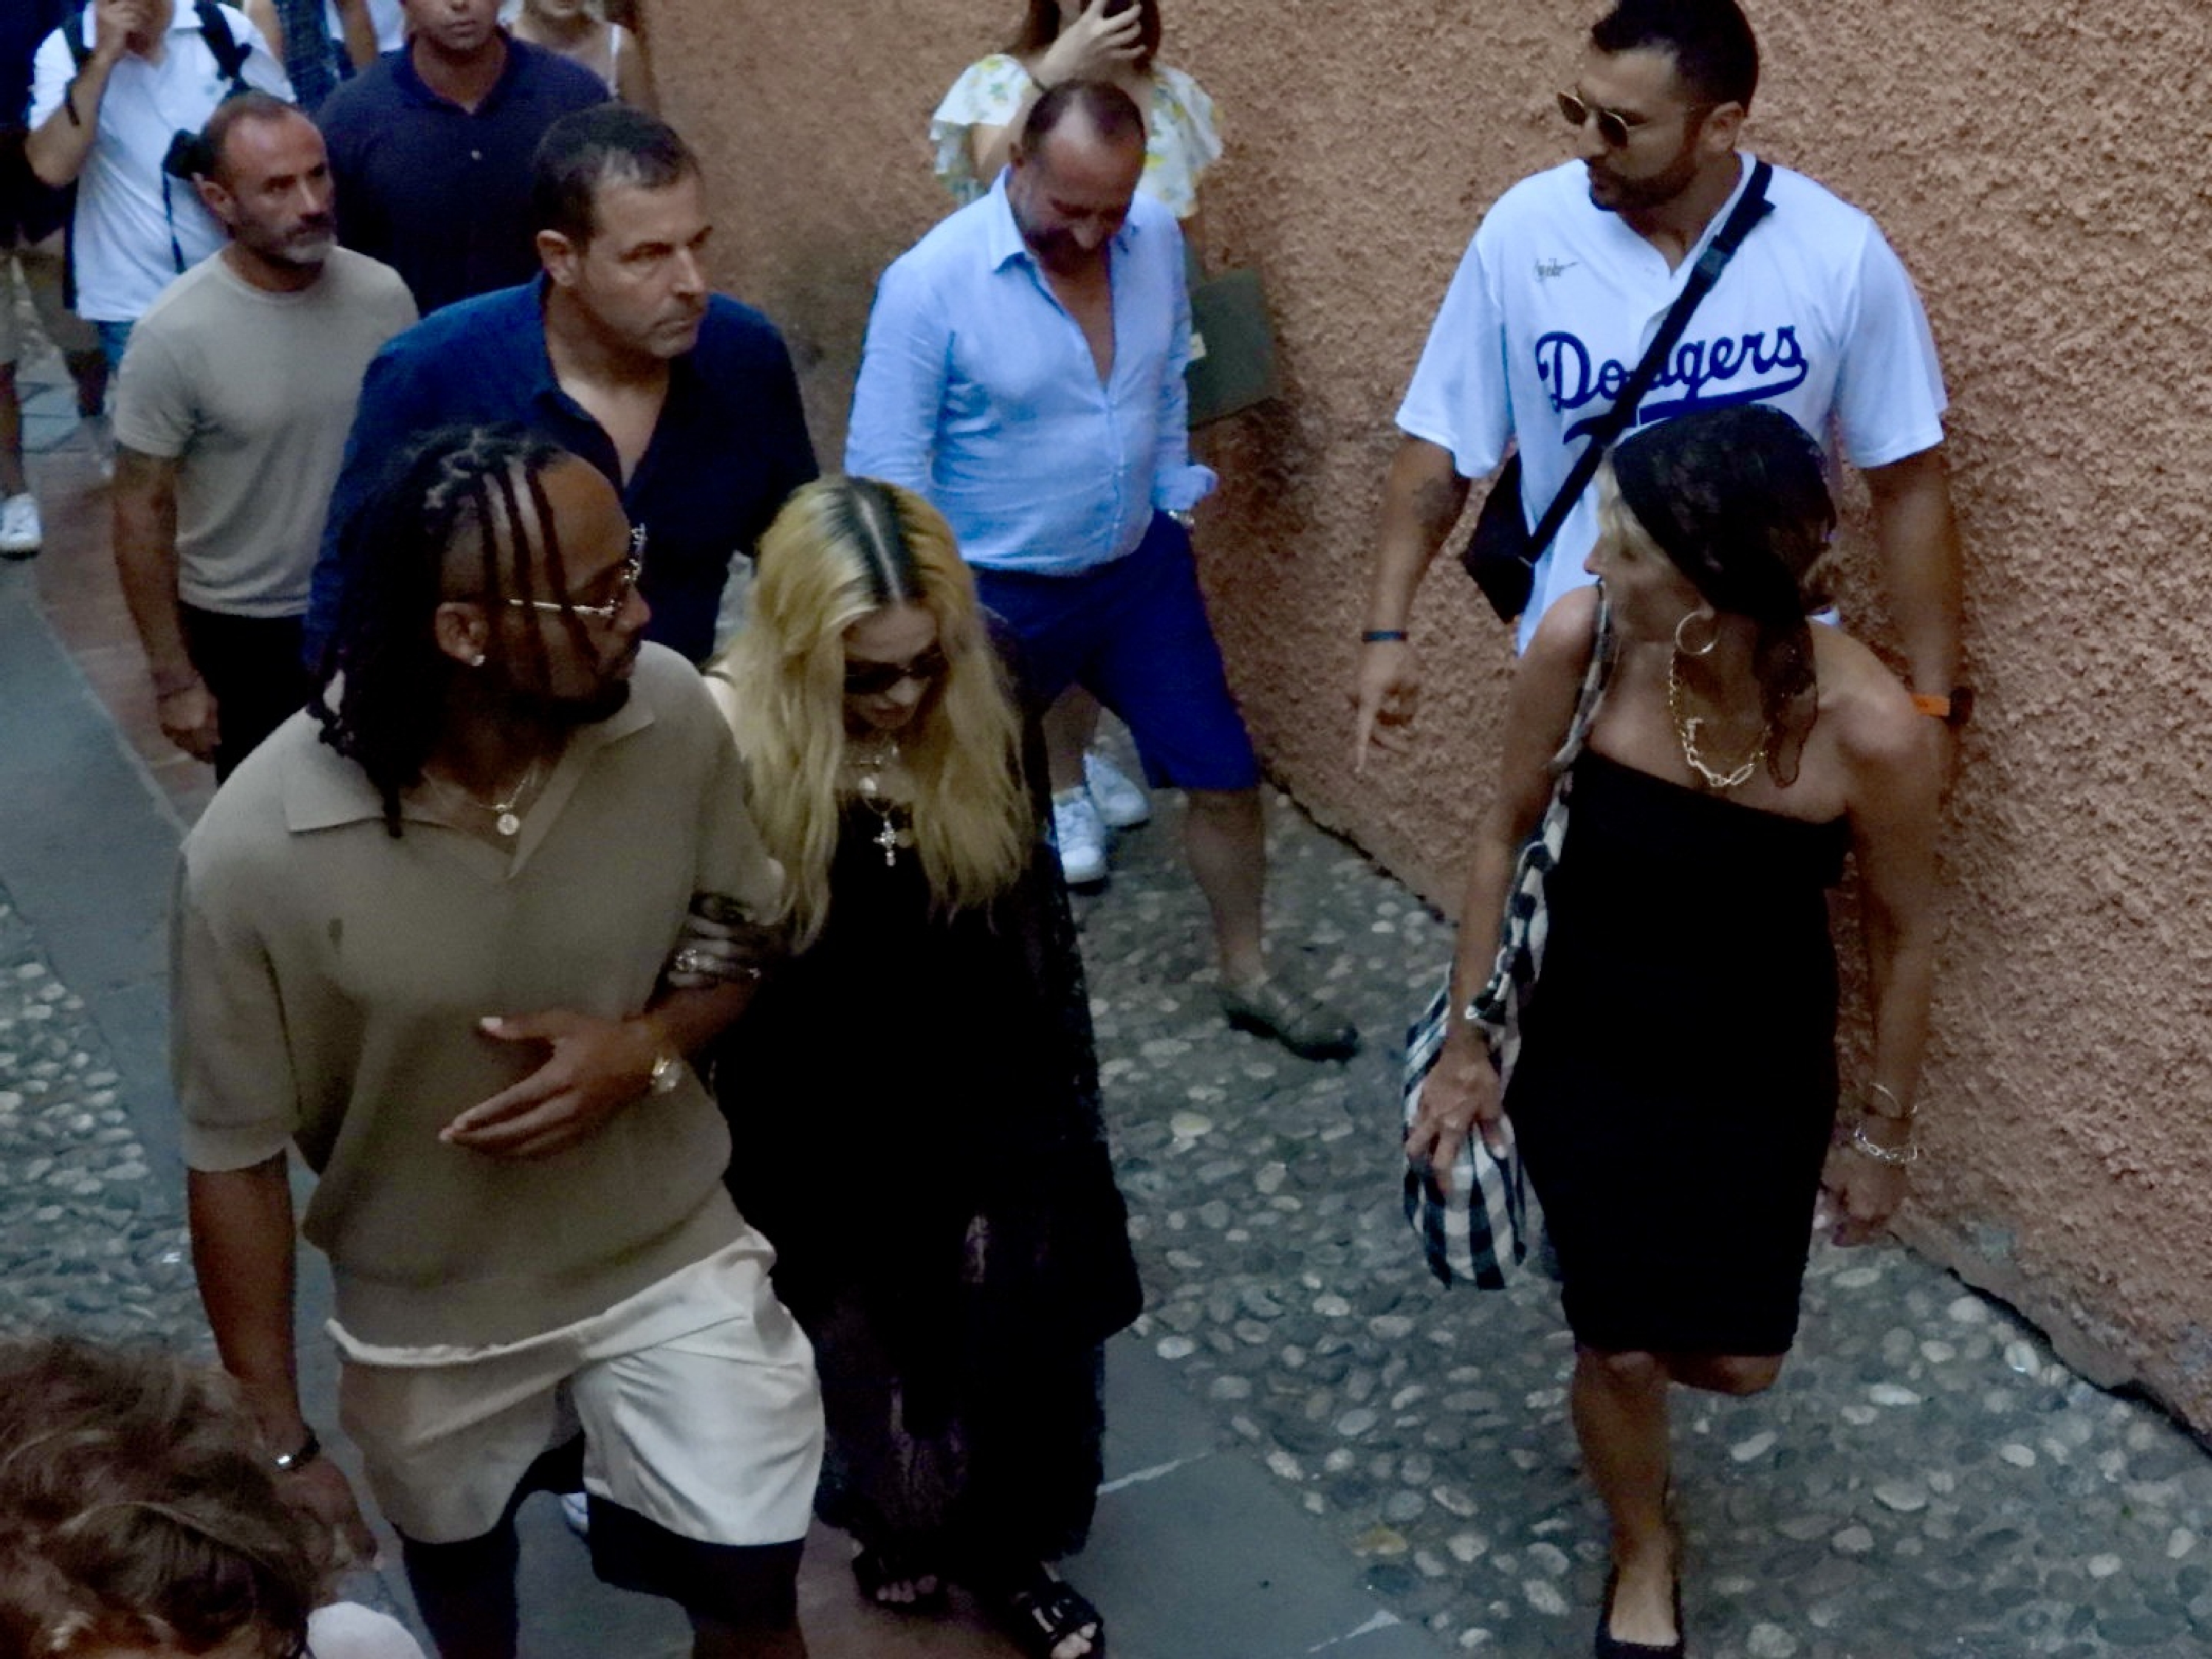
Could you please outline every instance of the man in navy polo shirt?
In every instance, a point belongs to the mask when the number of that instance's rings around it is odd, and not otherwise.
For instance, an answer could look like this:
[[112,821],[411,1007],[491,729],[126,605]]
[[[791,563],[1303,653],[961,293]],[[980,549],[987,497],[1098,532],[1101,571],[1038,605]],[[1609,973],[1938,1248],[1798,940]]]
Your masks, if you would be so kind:
[[498,0],[404,0],[409,41],[333,91],[317,113],[331,154],[343,243],[399,270],[423,316],[446,305],[530,279],[538,270],[533,235],[540,226],[529,211],[532,158],[542,137],[559,117],[605,100],[608,89],[596,76],[553,52],[514,40],[497,25]]
[[667,124],[627,106],[605,102],[556,123],[539,149],[529,205],[544,269],[540,279],[447,308],[395,338],[371,363],[332,502],[310,599],[306,635],[311,661],[334,629],[349,574],[337,554],[342,526],[374,491],[382,469],[415,435],[442,425],[520,422],[597,466],[619,490],[629,520],[647,533],[641,586],[653,614],[647,635],[699,663],[712,653],[717,611],[733,556],[747,556],[789,493],[817,472],[794,375],[781,336],[759,312],[708,289],[703,260],[710,226],[696,157]]

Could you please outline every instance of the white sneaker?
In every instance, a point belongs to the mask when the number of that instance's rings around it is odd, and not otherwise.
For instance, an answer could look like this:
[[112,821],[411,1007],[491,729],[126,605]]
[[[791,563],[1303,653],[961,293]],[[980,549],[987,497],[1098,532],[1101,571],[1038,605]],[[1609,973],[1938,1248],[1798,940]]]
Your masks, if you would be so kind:
[[115,442],[111,416],[103,413],[80,417],[80,430],[84,435],[86,447],[94,453],[102,481],[112,481],[116,471]]
[[36,499],[27,492],[0,499],[0,556],[13,560],[27,559],[40,551],[43,543],[43,531]]
[[1096,749],[1087,750],[1084,757],[1085,783],[1091,799],[1103,824],[1115,830],[1131,828],[1147,823],[1152,812],[1146,791],[1121,770],[1105,754]]
[[1053,799],[1054,836],[1065,884],[1073,886],[1089,886],[1101,883],[1106,878],[1105,826],[1086,789],[1077,787],[1055,793]]
[[579,1491],[561,1493],[559,1497],[559,1508],[566,1524],[576,1536],[587,1540],[589,1535],[589,1512],[586,1494]]

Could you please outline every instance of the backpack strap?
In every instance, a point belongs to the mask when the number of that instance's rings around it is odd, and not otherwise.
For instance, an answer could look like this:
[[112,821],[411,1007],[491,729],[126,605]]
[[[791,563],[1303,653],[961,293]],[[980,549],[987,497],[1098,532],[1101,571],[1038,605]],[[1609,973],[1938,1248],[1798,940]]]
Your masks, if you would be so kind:
[[250,47],[238,40],[218,0],[194,0],[197,24],[216,61],[219,73],[228,84],[228,96],[240,96],[251,89],[242,73],[250,55]]
[[[217,0],[194,0],[196,23],[214,57],[220,76],[228,83],[228,96],[236,96],[251,89],[242,73],[250,56],[250,47],[239,41]],[[84,37],[88,0],[72,0],[59,27],[77,70],[82,70],[89,59],[92,48]]]

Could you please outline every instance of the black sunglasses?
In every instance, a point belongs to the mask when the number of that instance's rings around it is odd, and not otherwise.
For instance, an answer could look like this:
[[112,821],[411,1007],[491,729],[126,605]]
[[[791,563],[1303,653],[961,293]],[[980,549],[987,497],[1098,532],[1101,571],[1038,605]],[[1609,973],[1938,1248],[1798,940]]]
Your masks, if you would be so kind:
[[869,662],[849,664],[845,671],[843,684],[847,696],[884,696],[909,679],[927,682],[940,678],[949,669],[949,659],[941,647],[933,647],[903,663]]

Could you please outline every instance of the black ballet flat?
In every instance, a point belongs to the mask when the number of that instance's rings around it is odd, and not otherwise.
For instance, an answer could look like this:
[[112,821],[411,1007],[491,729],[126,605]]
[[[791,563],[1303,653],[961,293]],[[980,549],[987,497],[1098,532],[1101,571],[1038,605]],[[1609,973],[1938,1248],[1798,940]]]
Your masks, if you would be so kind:
[[1595,1659],[1684,1659],[1686,1631],[1682,1617],[1680,1579],[1677,1571],[1672,1583],[1674,1617],[1678,1635],[1673,1644],[1660,1645],[1626,1642],[1611,1635],[1610,1619],[1618,1578],[1617,1568],[1608,1574],[1595,1635],[1594,1649]]

